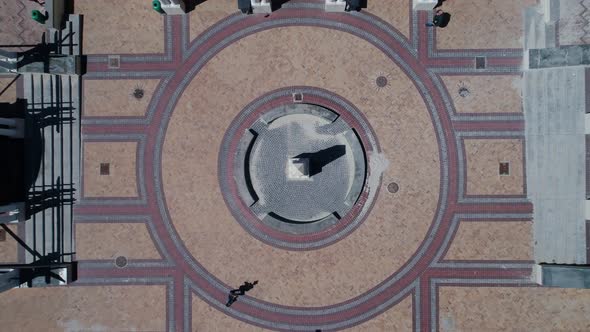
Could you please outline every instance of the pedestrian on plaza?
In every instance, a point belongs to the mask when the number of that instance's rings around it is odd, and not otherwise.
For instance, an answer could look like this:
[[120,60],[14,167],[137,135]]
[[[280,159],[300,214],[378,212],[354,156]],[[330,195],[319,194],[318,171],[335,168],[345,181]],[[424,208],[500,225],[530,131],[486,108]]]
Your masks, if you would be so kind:
[[441,6],[442,6],[443,2],[447,0],[438,0],[437,3],[433,9],[435,9]]
[[226,303],[226,307],[230,307],[233,303],[237,301],[238,297],[237,295],[229,294],[228,298],[228,302]]
[[451,16],[450,14],[443,11],[439,9],[440,10],[437,10],[433,18],[433,19],[432,23],[426,23],[426,26],[443,28],[447,26],[450,20]]
[[252,283],[246,281],[246,282],[237,289],[231,290],[230,293],[231,295],[235,295],[237,296],[241,295],[245,295],[246,292],[254,288],[254,287],[258,282],[259,281],[255,281]]

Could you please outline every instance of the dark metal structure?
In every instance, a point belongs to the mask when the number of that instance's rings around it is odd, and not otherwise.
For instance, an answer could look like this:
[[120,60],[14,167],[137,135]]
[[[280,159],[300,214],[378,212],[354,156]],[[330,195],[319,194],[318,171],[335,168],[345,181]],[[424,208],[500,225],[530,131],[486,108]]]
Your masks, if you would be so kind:
[[[82,53],[81,16],[71,14],[61,30],[49,29],[47,42],[44,35],[40,44],[25,52],[14,52],[0,51],[0,71],[19,73],[16,80],[22,80],[23,91],[16,103],[0,105],[8,121],[3,122],[18,124],[0,131],[0,149],[13,158],[2,165],[1,174],[11,186],[5,186],[0,194],[0,227],[19,244],[18,263],[0,265],[0,292],[17,287],[36,287],[65,285],[77,279],[77,265],[75,261],[73,230],[73,205],[78,198],[78,186],[80,182],[80,102],[81,88],[78,77],[83,71],[81,65]],[[7,224],[18,224],[17,230],[11,229]]]

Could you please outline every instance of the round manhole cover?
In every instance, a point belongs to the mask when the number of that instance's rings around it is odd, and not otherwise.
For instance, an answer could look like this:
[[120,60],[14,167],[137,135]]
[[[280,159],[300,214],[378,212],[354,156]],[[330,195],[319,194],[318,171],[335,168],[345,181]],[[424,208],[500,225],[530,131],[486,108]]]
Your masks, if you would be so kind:
[[144,92],[143,88],[139,87],[136,87],[133,92],[132,95],[132,96],[138,100],[142,99],[144,96]]
[[115,259],[115,263],[117,267],[122,268],[126,266],[128,262],[126,257],[124,256],[119,256]]
[[379,88],[383,88],[383,87],[387,86],[388,82],[388,81],[387,77],[383,76],[380,76],[376,78],[376,84]]
[[460,87],[458,91],[459,96],[463,97],[464,98],[469,96],[470,94],[470,90],[466,87]]
[[399,190],[399,185],[397,184],[398,183],[392,182],[388,184],[387,189],[390,193],[397,193]]

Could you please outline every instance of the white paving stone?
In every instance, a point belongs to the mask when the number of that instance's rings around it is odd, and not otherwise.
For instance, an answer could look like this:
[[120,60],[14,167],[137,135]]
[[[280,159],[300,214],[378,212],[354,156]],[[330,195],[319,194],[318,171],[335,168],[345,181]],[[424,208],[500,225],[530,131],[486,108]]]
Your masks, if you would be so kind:
[[525,80],[524,104],[526,127],[527,181],[528,195],[534,206],[534,256],[537,263],[586,264],[586,256],[585,221],[586,217],[585,160],[585,96],[584,67],[570,67],[527,71],[524,76]]

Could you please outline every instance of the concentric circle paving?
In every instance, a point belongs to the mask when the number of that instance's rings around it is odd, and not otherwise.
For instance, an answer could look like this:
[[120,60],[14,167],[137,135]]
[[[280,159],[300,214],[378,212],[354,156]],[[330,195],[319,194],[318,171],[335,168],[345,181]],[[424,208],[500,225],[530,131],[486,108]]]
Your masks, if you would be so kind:
[[[360,112],[344,99],[325,90],[307,87],[295,87],[271,92],[253,101],[236,117],[225,136],[220,153],[219,165],[220,183],[225,200],[233,215],[246,230],[263,242],[285,249],[317,249],[339,240],[358,227],[368,212],[378,189],[380,172],[370,172],[367,154],[378,150],[378,145],[371,128]],[[294,94],[303,96],[304,101],[314,102],[293,104],[290,97]],[[297,165],[294,161],[307,164]],[[299,171],[307,172],[306,176]]]
[[[257,33],[228,46],[205,65],[186,87],[170,116],[162,152],[162,181],[170,218],[186,251],[206,270],[226,285],[240,284],[244,276],[272,281],[259,288],[256,297],[267,302],[296,306],[324,306],[342,302],[361,295],[385,280],[408,262],[419,249],[435,219],[439,198],[440,168],[437,139],[432,121],[423,99],[410,78],[382,52],[363,40],[343,32],[306,27],[291,27]],[[339,223],[326,238],[319,238],[313,234],[299,245],[307,249],[312,244],[317,250],[295,251],[275,247],[292,245],[297,242],[285,236],[295,235],[277,232],[261,223],[254,227],[242,227],[233,212],[240,207],[226,208],[223,196],[229,189],[218,186],[222,179],[232,179],[234,175],[226,173],[232,169],[233,160],[218,164],[219,146],[224,152],[233,150],[222,141],[226,133],[235,130],[246,131],[259,117],[244,121],[233,121],[251,113],[240,111],[248,109],[264,112],[293,102],[293,93],[303,93],[303,102],[319,105],[343,114],[355,114],[346,119],[358,132],[366,149],[369,172],[368,188],[380,188],[366,193],[375,195],[373,206],[362,225]],[[376,93],[371,82],[372,72],[387,72],[396,79],[390,82],[400,94]],[[381,177],[398,179],[404,183],[404,194],[394,198],[379,187]],[[339,79],[340,72],[330,65],[349,61],[363,58],[363,63],[351,63],[346,69],[349,81]],[[318,50],[313,46],[321,43],[333,43],[331,48]],[[357,117],[365,117],[364,122],[372,127],[363,128],[362,122],[353,123]],[[300,48],[290,47],[295,40],[306,40]],[[278,239],[283,241],[270,247],[267,243]],[[244,128],[229,128],[243,122]],[[371,141],[371,137],[379,137],[379,143]],[[244,86],[240,91],[229,87]],[[236,61],[236,54],[241,54],[241,61]],[[332,52],[342,48],[348,52]],[[252,231],[261,231],[253,237]]]
[[[211,305],[239,319],[272,329],[308,330],[310,326],[333,329],[355,325],[387,309],[418,288],[418,275],[426,269],[436,250],[433,241],[440,241],[449,227],[440,225],[447,205],[449,177],[447,156],[456,157],[452,146],[447,114],[439,95],[431,95],[429,91],[434,85],[404,39],[392,29],[385,31],[362,16],[333,16],[313,10],[284,10],[266,21],[259,18],[245,19],[236,30],[228,23],[221,33],[211,33],[219,46],[206,52],[190,49],[191,53],[171,81],[181,83],[176,90],[165,93],[167,103],[155,146],[155,187],[164,225],[178,251],[173,256],[184,272],[192,290]],[[296,90],[298,86],[321,87],[361,109],[380,141],[380,149],[368,154],[368,163],[373,171],[385,178],[395,178],[404,183],[404,195],[377,195],[372,211],[360,228],[341,240],[321,249],[308,251],[289,251],[269,246],[253,237],[236,223],[231,213],[221,204],[222,196],[216,180],[225,174],[215,174],[217,151],[212,147],[221,146],[223,135],[239,111],[246,108],[248,102],[273,91]],[[245,275],[271,280],[255,294],[228,310],[224,305],[230,285],[240,284]],[[387,72],[397,95],[374,90],[374,72]],[[331,43],[330,47],[319,49],[313,47],[320,43]],[[293,25],[311,25],[315,27],[282,27]],[[274,27],[271,35],[264,30]],[[318,27],[338,28],[327,31]],[[269,109],[277,105],[264,105]]]
[[306,234],[333,226],[352,209],[360,196],[366,177],[365,151],[354,130],[340,118],[338,113],[318,105],[298,103],[279,107],[260,115],[259,119],[241,137],[233,174],[243,173],[242,177],[233,176],[240,190],[240,197],[250,208],[262,222],[278,230],[298,234]]
[[[170,330],[212,329],[212,325],[230,330],[249,330],[247,323],[271,330],[302,331],[345,329],[381,315],[358,330],[388,326],[388,330],[400,330],[400,326],[387,325],[403,314],[406,327],[416,330],[437,330],[448,313],[438,304],[439,286],[530,286],[530,261],[447,261],[466,238],[461,229],[470,221],[529,221],[532,207],[523,196],[474,196],[464,194],[468,177],[462,139],[477,137],[510,137],[521,134],[522,115],[509,112],[504,115],[455,112],[453,103],[470,93],[460,80],[475,81],[462,75],[482,75],[482,82],[497,74],[520,74],[521,50],[437,50],[434,31],[423,27],[428,15],[410,15],[408,39],[391,26],[391,10],[378,12],[387,22],[366,11],[358,13],[327,13],[321,0],[292,0],[270,15],[231,15],[214,24],[228,9],[208,15],[204,22],[201,15],[169,16],[164,18],[165,54],[121,55],[121,68],[112,71],[104,54],[90,57],[88,79],[161,80],[154,94],[133,93],[133,84],[125,89],[126,99],[150,97],[146,116],[119,117],[124,111],[98,117],[84,117],[84,139],[114,142],[137,141],[136,177],[139,197],[84,199],[75,210],[81,223],[144,223],[162,259],[137,259],[118,269],[127,260],[86,261],[80,267],[81,285],[159,285],[166,294],[166,328]],[[242,123],[249,109],[262,114],[294,104],[316,105],[343,115],[339,107],[357,115],[361,126],[347,120],[364,149],[366,177],[354,207],[333,225],[310,232],[285,232],[248,215],[261,211],[247,205],[242,210],[234,160],[251,173],[262,170],[238,156],[240,139],[257,126],[253,121],[232,132],[233,123]],[[309,150],[279,161],[277,170],[287,165],[284,176],[300,180],[313,177],[303,156]],[[229,289],[254,278],[260,284],[230,308],[225,306]],[[317,206],[300,216],[300,209],[280,211],[293,222],[306,223],[324,213]],[[491,66],[482,71],[473,70],[474,56],[485,56]],[[258,157],[276,154],[252,145]],[[334,162],[327,164],[348,174],[352,170]],[[317,196],[318,205],[332,207],[325,197]],[[256,174],[256,184],[267,180],[265,174]],[[250,189],[262,195],[264,187],[252,185]],[[343,221],[359,211],[358,218]],[[266,196],[282,195],[277,189]],[[345,180],[345,188],[356,187]],[[347,152],[350,140],[343,143]]]
[[[246,177],[250,179],[248,189],[256,196],[252,198],[256,214],[265,219],[270,216],[274,220],[273,224],[289,224],[297,226],[322,224],[327,221],[333,225],[342,216],[346,215],[358,200],[364,183],[365,173],[365,159],[364,150],[352,128],[337,120],[337,114],[326,109],[310,104],[285,105],[266,114],[269,118],[259,119],[250,130],[252,137],[246,140],[246,147],[252,147],[248,157],[244,158]],[[292,231],[306,232],[301,228],[297,228]]]

